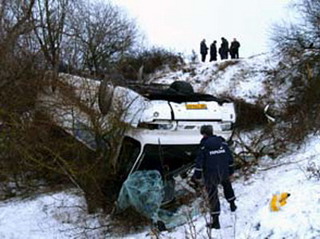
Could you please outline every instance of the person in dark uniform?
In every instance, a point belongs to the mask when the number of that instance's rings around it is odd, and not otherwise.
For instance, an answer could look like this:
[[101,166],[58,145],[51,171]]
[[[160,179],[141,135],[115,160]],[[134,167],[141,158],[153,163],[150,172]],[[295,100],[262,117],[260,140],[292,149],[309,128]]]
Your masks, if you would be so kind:
[[214,40],[212,44],[210,46],[210,62],[212,61],[216,61],[217,59],[217,50],[216,45],[217,41]]
[[236,39],[235,37],[231,44],[230,49],[231,60],[232,59],[239,59],[239,52],[240,44]]
[[229,202],[231,211],[235,211],[237,208],[235,204],[235,200],[236,198],[229,178],[234,174],[233,163],[233,156],[227,144],[223,138],[219,136],[213,135],[213,129],[211,125],[205,125],[201,127],[200,132],[203,136],[203,137],[200,143],[200,149],[196,159],[195,170],[191,180],[198,183],[203,180],[208,196],[211,218],[211,222],[206,226],[216,229],[220,229],[219,217],[220,213],[220,204],[218,196],[218,185],[221,184],[223,188],[225,198]]
[[200,53],[202,57],[202,62],[205,62],[206,56],[208,52],[208,47],[207,47],[205,39],[203,39],[200,44]]
[[229,47],[229,43],[223,36],[221,39],[222,43],[221,44],[221,57],[222,61],[224,59],[228,59]]

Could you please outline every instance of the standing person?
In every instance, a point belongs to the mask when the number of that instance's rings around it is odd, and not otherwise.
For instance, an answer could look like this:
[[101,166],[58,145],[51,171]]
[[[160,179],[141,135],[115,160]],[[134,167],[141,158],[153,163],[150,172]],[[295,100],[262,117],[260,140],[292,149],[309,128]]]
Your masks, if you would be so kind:
[[233,163],[233,158],[230,150],[227,144],[223,138],[215,135],[213,135],[213,129],[211,125],[203,125],[200,130],[203,137],[200,143],[200,149],[196,161],[194,174],[191,179],[196,182],[200,180],[204,179],[204,183],[208,196],[211,218],[211,222],[207,224],[207,227],[216,229],[220,229],[219,217],[220,213],[220,204],[218,196],[218,185],[221,184],[223,188],[225,198],[229,202],[231,212],[235,211],[237,208],[235,204],[235,195],[229,178],[234,174]]
[[229,45],[228,41],[223,37],[221,39],[222,43],[221,44],[221,52],[222,58],[220,59],[228,59]]
[[230,54],[232,59],[239,59],[239,53],[240,43],[235,39],[237,38],[234,38],[231,44],[230,49]]
[[205,62],[206,56],[208,52],[208,48],[206,44],[206,40],[204,38],[201,42],[200,47],[200,53],[202,57],[202,62]]
[[212,61],[216,61],[217,59],[217,50],[216,45],[217,41],[214,40],[212,44],[210,46],[210,62]]

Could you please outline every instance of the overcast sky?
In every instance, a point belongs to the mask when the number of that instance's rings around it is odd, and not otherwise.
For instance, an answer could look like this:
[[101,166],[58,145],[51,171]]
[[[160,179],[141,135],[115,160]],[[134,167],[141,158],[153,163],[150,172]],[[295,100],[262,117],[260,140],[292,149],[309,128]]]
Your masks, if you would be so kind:
[[221,45],[221,37],[225,37],[230,43],[233,38],[237,38],[241,45],[240,52],[240,56],[246,57],[263,52],[268,51],[268,40],[272,23],[278,22],[287,18],[289,10],[287,5],[291,0],[113,0],[119,6],[124,7],[130,16],[135,18],[140,28],[144,33],[149,44],[160,46],[186,54],[190,54],[193,48],[198,54],[200,41],[205,38],[208,45],[214,40],[218,41],[217,47]]

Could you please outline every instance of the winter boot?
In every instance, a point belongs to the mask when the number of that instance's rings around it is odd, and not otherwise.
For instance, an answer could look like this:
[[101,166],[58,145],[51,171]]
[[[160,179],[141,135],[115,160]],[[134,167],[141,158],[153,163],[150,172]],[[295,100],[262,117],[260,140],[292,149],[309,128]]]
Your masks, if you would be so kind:
[[236,211],[237,207],[235,204],[235,201],[234,200],[230,202],[230,208],[231,212],[232,212]]
[[211,229],[220,229],[219,216],[220,215],[212,215],[211,218],[211,222],[207,224],[207,228],[208,227]]
[[159,231],[166,231],[167,229],[164,223],[165,222],[159,221],[157,221],[156,226]]

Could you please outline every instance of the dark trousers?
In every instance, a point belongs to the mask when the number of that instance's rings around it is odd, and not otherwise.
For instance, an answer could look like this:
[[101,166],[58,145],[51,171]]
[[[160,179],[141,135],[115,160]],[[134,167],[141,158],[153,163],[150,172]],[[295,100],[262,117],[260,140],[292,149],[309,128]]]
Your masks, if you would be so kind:
[[235,54],[235,58],[238,59],[239,59],[239,51],[240,50],[236,49]]
[[220,182],[216,182],[206,183],[206,188],[208,196],[209,205],[210,207],[211,215],[219,215],[220,213],[220,204],[218,196],[218,184],[221,184],[223,188],[224,195],[226,199],[229,203],[235,200],[236,199],[234,193],[231,183],[229,179],[226,179]]
[[232,51],[230,51],[231,58],[234,59],[239,59],[239,49],[232,49]]
[[210,58],[210,63],[212,61],[216,61],[217,60],[217,56],[215,55],[211,55]]
[[236,58],[235,54],[236,56],[235,51],[236,50],[230,50],[230,53],[231,59],[235,59]]
[[202,58],[202,62],[205,62],[206,56],[206,54],[201,54]]
[[228,59],[228,51],[222,51],[220,55],[221,56],[221,60],[226,59]]

